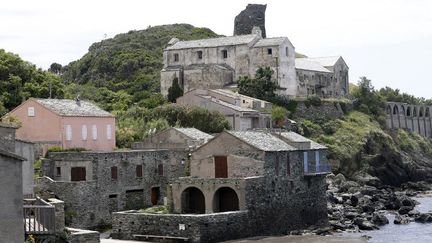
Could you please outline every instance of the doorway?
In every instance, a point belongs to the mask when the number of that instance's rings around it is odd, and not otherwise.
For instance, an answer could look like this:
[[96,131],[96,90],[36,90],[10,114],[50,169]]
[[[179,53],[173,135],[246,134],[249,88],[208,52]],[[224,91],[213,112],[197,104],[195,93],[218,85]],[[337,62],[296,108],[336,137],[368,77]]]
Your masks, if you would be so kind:
[[151,202],[153,206],[158,204],[158,203],[160,196],[160,187],[155,187],[151,188]]
[[215,165],[215,178],[228,178],[227,158],[226,156],[225,156],[216,156],[214,157]]

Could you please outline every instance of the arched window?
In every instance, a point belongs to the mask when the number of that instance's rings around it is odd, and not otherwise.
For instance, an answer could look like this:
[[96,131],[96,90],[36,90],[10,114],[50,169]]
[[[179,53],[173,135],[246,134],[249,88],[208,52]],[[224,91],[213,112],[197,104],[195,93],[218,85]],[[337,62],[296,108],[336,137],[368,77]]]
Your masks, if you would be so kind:
[[426,108],[425,117],[430,117],[430,111],[429,107]]
[[415,106],[413,109],[413,116],[416,117],[417,117],[417,109]]
[[390,105],[387,105],[386,113],[389,115],[392,113],[392,109]]
[[402,104],[401,109],[399,114],[405,116],[405,105],[404,107]]
[[424,113],[424,109],[422,106],[419,111],[419,117],[423,117]]
[[226,187],[220,187],[215,193],[213,199],[213,211],[216,212],[239,211],[239,200],[237,194],[232,188]]
[[205,213],[205,199],[204,195],[201,190],[195,187],[189,187],[183,191],[181,195],[181,199],[182,213],[203,214]]

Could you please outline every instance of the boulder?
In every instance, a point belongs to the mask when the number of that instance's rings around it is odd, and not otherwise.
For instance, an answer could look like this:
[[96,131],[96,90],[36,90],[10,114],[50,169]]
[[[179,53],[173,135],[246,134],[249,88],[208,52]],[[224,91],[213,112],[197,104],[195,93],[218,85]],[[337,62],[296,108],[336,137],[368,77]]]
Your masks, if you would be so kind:
[[372,222],[376,225],[381,226],[387,224],[389,224],[389,221],[387,217],[382,213],[374,213],[372,218]]
[[378,227],[372,223],[362,218],[356,218],[353,223],[359,227],[359,229],[364,230],[373,230],[378,229]]
[[395,218],[393,222],[395,224],[408,224],[410,222],[410,218],[407,217],[407,216],[396,214]]
[[432,222],[432,218],[431,214],[427,213],[423,213],[425,214],[420,214],[415,218],[415,222],[424,223],[428,223]]
[[415,217],[421,214],[420,213],[418,210],[412,209],[414,210],[409,211],[408,214],[410,217]]
[[414,209],[414,206],[401,206],[399,210],[398,211],[399,214],[404,215],[408,214],[410,211]]
[[246,8],[242,11],[235,17],[234,26],[234,35],[246,35],[251,34],[254,27],[258,27],[261,29],[262,37],[266,39],[265,18],[266,5],[258,4],[248,4]]

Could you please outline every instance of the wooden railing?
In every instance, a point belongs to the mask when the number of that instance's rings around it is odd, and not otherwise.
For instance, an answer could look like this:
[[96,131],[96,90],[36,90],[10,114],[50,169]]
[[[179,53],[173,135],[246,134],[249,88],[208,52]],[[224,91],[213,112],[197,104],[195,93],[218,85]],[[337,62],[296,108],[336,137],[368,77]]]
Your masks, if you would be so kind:
[[25,234],[50,234],[55,233],[55,207],[46,202],[39,198],[35,199],[27,200],[26,199],[23,208],[24,215]]

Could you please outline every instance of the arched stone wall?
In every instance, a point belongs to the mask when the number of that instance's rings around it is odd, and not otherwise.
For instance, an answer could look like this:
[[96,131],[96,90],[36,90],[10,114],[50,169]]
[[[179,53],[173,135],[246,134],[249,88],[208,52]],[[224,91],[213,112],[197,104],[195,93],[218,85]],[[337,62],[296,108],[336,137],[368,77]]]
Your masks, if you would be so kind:
[[406,129],[417,133],[423,136],[428,137],[432,137],[432,119],[431,114],[432,106],[416,105],[412,105],[403,103],[393,102],[388,102],[386,105],[386,110],[387,118],[386,123],[388,128],[393,129]]

